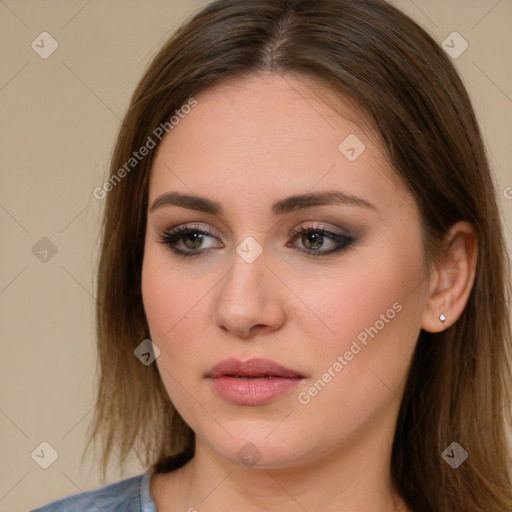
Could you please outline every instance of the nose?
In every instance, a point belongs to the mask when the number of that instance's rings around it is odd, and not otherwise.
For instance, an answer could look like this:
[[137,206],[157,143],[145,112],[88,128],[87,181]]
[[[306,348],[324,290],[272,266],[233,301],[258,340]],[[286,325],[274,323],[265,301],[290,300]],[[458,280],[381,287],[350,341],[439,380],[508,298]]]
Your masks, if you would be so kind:
[[237,254],[234,255],[234,261],[232,269],[220,283],[214,305],[213,321],[219,328],[241,338],[248,339],[257,334],[270,333],[280,328],[286,320],[286,310],[284,306],[284,287],[267,265],[264,251],[254,262],[248,263]]

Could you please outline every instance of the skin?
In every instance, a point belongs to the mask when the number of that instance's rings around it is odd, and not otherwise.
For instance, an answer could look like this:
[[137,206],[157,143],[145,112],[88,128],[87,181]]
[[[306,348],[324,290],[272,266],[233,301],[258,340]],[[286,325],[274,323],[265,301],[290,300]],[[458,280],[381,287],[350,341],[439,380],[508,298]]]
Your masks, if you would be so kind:
[[[391,487],[389,465],[395,424],[410,360],[421,328],[434,332],[450,326],[463,310],[473,279],[476,254],[472,228],[461,222],[452,230],[454,253],[428,272],[421,244],[420,220],[414,197],[396,180],[377,138],[354,108],[306,78],[267,74],[218,84],[196,95],[198,105],[164,138],[155,155],[150,177],[149,210],[158,196],[172,191],[203,196],[218,202],[225,211],[221,216],[167,204],[148,213],[142,280],[144,306],[153,342],[162,351],[156,361],[170,399],[196,435],[196,456],[180,470],[152,477],[151,491],[159,511],[189,510],[376,511],[409,510]],[[243,361],[256,356],[271,359],[306,376],[294,390],[263,406],[240,406],[226,402],[214,393],[205,375],[214,365],[230,356]],[[402,308],[349,362],[306,405],[298,400],[298,393],[306,391],[347,351],[360,333],[372,326],[397,302]],[[273,202],[291,195],[336,190],[364,199],[375,208],[344,204],[322,206],[276,215],[270,210]],[[354,236],[353,244],[334,254],[313,258],[307,236],[290,237],[290,231],[301,225]],[[202,251],[202,257],[180,257],[159,239],[165,231],[182,224],[197,226],[211,233],[198,245],[182,237],[177,246],[186,251]],[[349,161],[337,147],[350,134],[355,134],[367,147],[355,161]],[[235,250],[250,235],[264,251],[249,264]],[[262,456],[252,468],[242,463],[236,454],[249,441]],[[324,236],[320,251],[337,245]],[[441,312],[449,319],[444,323],[438,322]]]

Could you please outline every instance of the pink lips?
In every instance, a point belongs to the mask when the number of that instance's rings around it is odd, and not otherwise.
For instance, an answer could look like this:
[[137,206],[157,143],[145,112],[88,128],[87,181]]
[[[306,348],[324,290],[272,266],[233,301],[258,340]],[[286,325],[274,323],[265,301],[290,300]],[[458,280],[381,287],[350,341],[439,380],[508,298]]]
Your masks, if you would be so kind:
[[269,402],[278,396],[289,391],[299,383],[303,376],[270,360],[255,358],[242,362],[234,358],[230,358],[223,361],[214,366],[208,374],[213,389],[220,397],[229,402],[238,405],[256,406]]

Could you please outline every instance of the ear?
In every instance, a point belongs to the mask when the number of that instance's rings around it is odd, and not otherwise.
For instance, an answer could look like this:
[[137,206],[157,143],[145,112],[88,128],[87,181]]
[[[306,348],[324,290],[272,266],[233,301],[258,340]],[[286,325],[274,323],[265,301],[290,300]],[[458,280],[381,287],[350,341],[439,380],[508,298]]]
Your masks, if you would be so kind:
[[[463,312],[470,294],[474,281],[478,252],[478,239],[473,225],[463,220],[453,225],[445,239],[445,250],[434,263],[432,273],[430,277],[430,285],[421,325],[424,330],[431,332],[439,332],[454,324]],[[446,319],[444,322],[440,320],[442,314]]]

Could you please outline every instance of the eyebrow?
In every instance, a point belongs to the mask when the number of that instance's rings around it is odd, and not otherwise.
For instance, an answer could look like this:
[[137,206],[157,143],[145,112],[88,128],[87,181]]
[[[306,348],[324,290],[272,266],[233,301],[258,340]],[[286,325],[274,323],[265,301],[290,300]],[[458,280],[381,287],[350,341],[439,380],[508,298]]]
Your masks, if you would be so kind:
[[[274,215],[283,215],[294,211],[303,210],[319,206],[338,205],[359,206],[367,209],[378,210],[375,206],[367,201],[356,196],[338,191],[327,191],[323,192],[311,193],[294,195],[286,198],[275,201],[272,205],[271,209]],[[150,213],[164,206],[175,206],[217,215],[223,215],[223,208],[219,202],[200,196],[175,192],[168,192],[157,197],[150,208]]]

